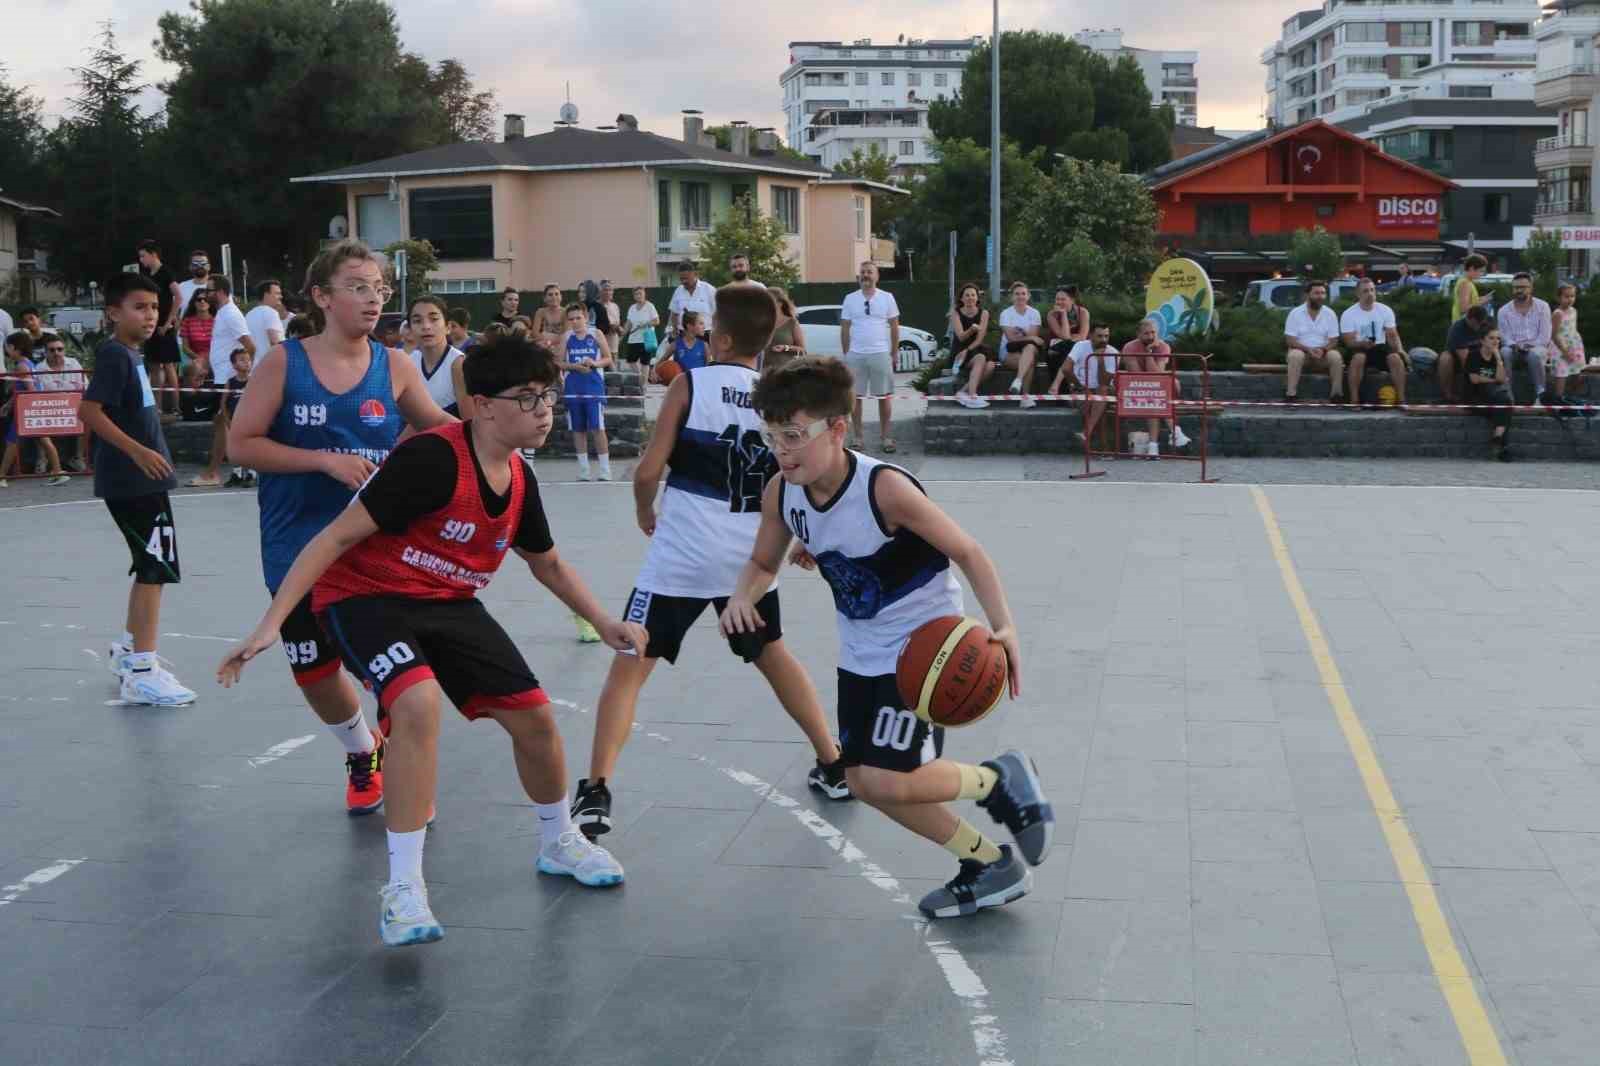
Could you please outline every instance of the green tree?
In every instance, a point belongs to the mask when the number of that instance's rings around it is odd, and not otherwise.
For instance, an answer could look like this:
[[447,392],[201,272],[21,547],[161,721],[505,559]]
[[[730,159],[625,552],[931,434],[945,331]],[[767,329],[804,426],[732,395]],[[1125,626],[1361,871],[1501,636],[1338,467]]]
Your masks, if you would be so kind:
[[0,145],[6,146],[0,152],[0,190],[24,200],[40,196],[42,154],[45,140],[45,129],[41,118],[42,104],[39,98],[22,87],[12,85],[8,80],[4,64],[0,62]]
[[450,143],[493,140],[497,105],[496,94],[491,90],[478,90],[463,64],[454,59],[444,59],[430,74],[429,87],[442,112],[446,136]]
[[[910,202],[898,227],[900,250],[912,249],[923,263],[945,262],[949,231],[957,232],[957,271],[964,278],[984,276],[986,240],[990,231],[990,151],[967,138],[936,142],[937,161],[914,186]],[[1045,177],[1039,168],[1040,149],[1025,154],[1011,141],[1004,141],[1001,162],[1002,194],[1001,217],[1003,233],[1014,233],[1021,205],[1027,202]],[[1002,267],[1010,274],[1013,266],[1002,259]]]
[[1290,270],[1296,272],[1305,280],[1330,280],[1343,274],[1345,266],[1342,248],[1338,236],[1321,226],[1317,226],[1310,230],[1302,229],[1295,230],[1288,244],[1287,260]]
[[[1117,163],[1139,173],[1170,160],[1171,110],[1151,108],[1151,93],[1137,64],[1128,56],[1113,63],[1060,34],[1028,31],[1002,34],[1000,80],[1002,137],[1016,142],[1025,153],[1040,148],[1047,162],[1056,153],[1091,152],[1090,158]],[[933,101],[929,115],[930,128],[938,138],[966,138],[987,147],[990,137],[990,49],[987,43],[976,46],[966,64],[961,87],[949,101]],[[1101,135],[1073,143],[1074,136],[1114,130],[1126,134],[1126,144]]]
[[1006,260],[1010,269],[1040,285],[1071,282],[1091,291],[1118,293],[1141,290],[1158,262],[1155,241],[1159,215],[1152,197],[1138,178],[1121,172],[1114,163],[1067,159],[1037,184],[1020,209],[1016,223],[1007,229]]
[[1567,253],[1562,243],[1560,231],[1537,228],[1529,236],[1527,246],[1522,253],[1523,265],[1533,274],[1539,295],[1548,300],[1554,300],[1561,270],[1567,264]]
[[[406,299],[410,300],[431,291],[431,274],[439,265],[434,246],[428,240],[404,240],[391,243],[383,249],[393,264],[397,252],[404,251],[406,255],[406,272],[405,277]],[[400,311],[408,313],[410,307],[401,307]],[[399,277],[395,278],[398,288]],[[395,298],[399,299],[398,291]]]
[[729,282],[728,262],[734,253],[744,253],[750,258],[750,276],[768,285],[793,286],[801,280],[798,267],[788,253],[788,235],[782,222],[773,216],[760,211],[750,194],[745,194],[720,216],[699,243],[699,258],[702,275],[714,286]]
[[[885,154],[874,144],[869,153],[857,147],[848,158],[835,165],[834,172],[842,176],[849,176],[887,185],[899,186],[902,182],[892,173],[896,158]],[[898,235],[898,223],[908,209],[910,197],[874,190],[872,194],[872,227],[874,235],[882,237],[894,237]]]

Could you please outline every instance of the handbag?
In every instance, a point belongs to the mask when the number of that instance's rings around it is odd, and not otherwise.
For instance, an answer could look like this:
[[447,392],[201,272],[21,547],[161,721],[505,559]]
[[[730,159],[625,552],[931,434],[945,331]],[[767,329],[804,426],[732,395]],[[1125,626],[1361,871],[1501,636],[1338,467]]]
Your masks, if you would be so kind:
[[654,326],[649,326],[644,328],[642,333],[640,342],[649,355],[653,355],[659,344]]

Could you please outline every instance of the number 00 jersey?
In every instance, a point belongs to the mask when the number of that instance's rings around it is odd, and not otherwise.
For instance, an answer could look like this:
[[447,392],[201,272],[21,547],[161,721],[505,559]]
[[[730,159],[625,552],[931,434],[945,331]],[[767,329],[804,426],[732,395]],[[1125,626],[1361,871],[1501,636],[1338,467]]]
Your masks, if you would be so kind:
[[760,522],[762,493],[778,466],[759,435],[763,423],[751,405],[750,393],[759,376],[754,369],[733,364],[714,364],[685,372],[690,401],[669,460],[670,469],[655,531],[635,587],[661,595],[704,599],[732,595],[740,572],[752,553]]
[[804,487],[783,483],[779,501],[785,524],[813,555],[834,596],[841,644],[839,668],[868,677],[894,673],[900,649],[915,629],[936,617],[963,614],[963,594],[950,569],[949,559],[912,531],[902,528],[892,535],[885,530],[874,493],[885,471],[911,478],[905,470],[850,451],[850,473],[832,498],[820,506],[812,503]]

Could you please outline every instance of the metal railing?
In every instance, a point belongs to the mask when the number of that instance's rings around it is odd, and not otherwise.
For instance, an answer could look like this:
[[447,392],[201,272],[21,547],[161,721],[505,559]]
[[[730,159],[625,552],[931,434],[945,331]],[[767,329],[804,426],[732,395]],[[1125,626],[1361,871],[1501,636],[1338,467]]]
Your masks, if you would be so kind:
[[1592,210],[1588,198],[1578,199],[1552,200],[1539,203],[1534,206],[1533,212],[1534,218],[1547,217],[1569,214],[1585,214]]
[[1534,79],[1536,84],[1555,80],[1564,77],[1591,76],[1596,73],[1596,67],[1593,62],[1564,65],[1560,67],[1535,69]]
[[1594,146],[1589,139],[1576,139],[1570,133],[1538,139],[1535,148],[1536,153],[1542,153],[1556,151],[1571,148],[1579,148],[1586,149]]

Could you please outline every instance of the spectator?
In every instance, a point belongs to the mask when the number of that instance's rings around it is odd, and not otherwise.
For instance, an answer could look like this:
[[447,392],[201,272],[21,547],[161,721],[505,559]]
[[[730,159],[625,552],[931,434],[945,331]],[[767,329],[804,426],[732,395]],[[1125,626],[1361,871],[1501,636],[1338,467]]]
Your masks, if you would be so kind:
[[[500,322],[491,320],[485,327],[480,336],[479,344],[486,344],[494,338],[508,334],[513,331]],[[522,331],[526,334],[526,325]]]
[[[226,455],[226,440],[230,417],[230,409],[224,401],[228,388],[228,383],[236,376],[235,365],[242,362],[254,365],[254,356],[243,344],[243,338],[233,346],[225,363],[221,359],[221,348],[215,348],[216,357],[214,361],[226,366],[228,377],[222,382],[219,390],[214,390],[206,394],[206,404],[196,409],[196,415],[208,410],[211,414],[214,427],[214,440],[205,471],[190,481],[190,485],[196,487],[216,487],[221,485],[220,466]],[[220,447],[216,442],[219,438],[222,443]]]
[[635,366],[650,361],[657,350],[657,330],[660,324],[659,312],[647,298],[647,291],[642,285],[633,288],[633,302],[628,309],[626,317],[628,326],[627,344],[624,350],[624,358]]
[[164,266],[159,245],[154,240],[144,240],[136,247],[140,272],[156,284],[158,291],[158,319],[155,331],[145,343],[143,353],[152,387],[155,391],[158,409],[168,414],[175,414],[178,409],[177,392],[179,367],[181,360],[178,336],[178,316],[188,305],[194,289],[188,283],[178,284],[169,269]]
[[198,249],[191,252],[189,263],[189,277],[179,284],[176,299],[178,308],[186,307],[196,291],[204,291],[208,286],[210,275],[210,266],[208,253]]
[[509,329],[517,316],[520,308],[520,293],[515,287],[507,286],[502,290],[499,311],[490,321],[501,325]]
[[840,341],[845,363],[852,373],[856,393],[852,411],[853,448],[864,449],[863,399],[877,397],[882,447],[887,454],[898,450],[892,434],[893,354],[899,346],[899,307],[893,294],[877,289],[878,269],[874,261],[862,261],[858,274],[859,288],[844,297],[840,314]]
[[[485,333],[485,339],[492,335],[491,330],[497,330],[507,333],[526,337],[533,336],[533,320],[527,316],[520,314],[514,318],[510,327],[506,327],[497,322],[491,322]],[[539,337],[538,340],[542,341],[547,338]]]
[[[222,399],[222,415],[230,425],[235,416],[255,360],[239,347],[232,354],[231,358],[233,374],[227,383]],[[235,465],[226,484],[227,487],[255,487],[257,480],[255,471]]]
[[453,416],[464,417],[457,398],[469,396],[463,376],[463,353],[450,343],[446,322],[448,307],[440,296],[425,294],[412,299],[409,321],[416,347],[408,353],[421,374],[426,390],[440,409]]
[[316,321],[310,314],[295,314],[286,324],[285,331],[286,337],[303,340],[316,335],[319,331]]
[[470,310],[462,307],[452,307],[447,316],[447,338],[450,344],[465,354],[477,345],[478,341],[470,331],[471,319]]
[[[1070,372],[1084,392],[1103,397],[1112,385],[1118,365],[1120,353],[1110,342],[1109,326],[1101,325],[1092,329],[1089,340],[1076,342],[1058,374],[1057,381]],[[1107,405],[1102,400],[1086,400],[1084,407],[1084,431],[1076,436],[1088,448]],[[1147,454],[1152,457],[1159,456],[1156,442],[1153,438],[1147,446]]]
[[259,283],[256,288],[257,304],[246,316],[246,322],[255,350],[254,359],[258,361],[284,339],[283,296],[281,283],[272,278]]
[[[1129,342],[1122,348],[1119,368],[1133,372],[1156,373],[1168,373],[1168,358],[1171,354],[1170,346],[1159,337],[1160,325],[1154,317],[1148,317],[1140,322],[1136,339]],[[1147,426],[1149,437],[1149,454],[1159,455],[1158,445],[1163,419],[1149,419]],[[1184,448],[1191,443],[1175,420],[1170,423],[1170,441],[1173,448]]]
[[380,319],[380,323],[378,340],[382,346],[386,348],[400,350],[404,342],[401,321],[384,319]]
[[1326,305],[1328,286],[1325,281],[1313,280],[1306,285],[1306,302],[1290,311],[1285,322],[1287,376],[1285,402],[1292,403],[1298,401],[1298,385],[1304,366],[1308,361],[1314,370],[1326,370],[1330,379],[1330,402],[1340,404],[1345,402],[1342,354],[1337,346],[1340,335],[1338,316]]
[[777,368],[796,358],[806,355],[804,332],[798,321],[795,305],[785,289],[773,285],[767,289],[774,299],[777,309],[774,332],[759,363],[762,372]]
[[1405,406],[1407,369],[1403,355],[1404,349],[1397,331],[1396,317],[1391,309],[1376,300],[1376,284],[1369,278],[1364,278],[1357,284],[1357,302],[1346,309],[1340,319],[1340,328],[1343,341],[1350,353],[1348,390],[1352,400],[1359,400],[1364,373],[1369,362],[1384,361],[1395,389],[1398,405]]
[[1487,269],[1487,261],[1482,255],[1471,254],[1463,261],[1461,273],[1455,281],[1451,294],[1452,306],[1452,324],[1461,319],[1469,308],[1480,304],[1486,306],[1492,303],[1492,295],[1484,295],[1480,297],[1476,283]]
[[210,423],[215,419],[219,403],[219,394],[212,389],[212,376],[207,363],[191,362],[185,368],[183,374],[183,390],[180,396],[179,408],[181,419],[186,422],[199,422]]
[[959,378],[964,372],[967,378],[956,394],[957,402],[967,408],[980,409],[989,407],[989,401],[981,395],[981,389],[994,355],[986,343],[990,322],[989,310],[980,305],[981,291],[975,282],[963,283],[958,296],[958,304],[950,311],[950,327],[952,339],[952,373]]
[[602,279],[599,284],[598,306],[604,313],[607,326],[604,332],[611,351],[616,354],[620,349],[622,317],[614,298],[614,287],[608,279]]
[[562,336],[566,330],[566,316],[562,304],[562,293],[558,284],[550,283],[544,286],[542,295],[543,303],[536,311],[528,327],[535,340],[554,352]]
[[1509,385],[1509,372],[1501,355],[1501,331],[1490,323],[1482,336],[1478,347],[1469,354],[1466,365],[1466,372],[1472,398],[1476,403],[1495,406],[1484,413],[1492,424],[1491,446],[1494,458],[1502,462],[1512,461],[1508,438],[1512,412],[1509,408],[1514,402]]
[[1440,352],[1437,368],[1438,380],[1445,402],[1451,404],[1459,403],[1462,395],[1460,375],[1464,375],[1470,359],[1477,354],[1483,336],[1494,322],[1486,308],[1475,303],[1450,329],[1444,351]]
[[1569,282],[1557,286],[1558,306],[1552,314],[1552,341],[1555,351],[1551,364],[1552,382],[1552,402],[1564,404],[1570,402],[1566,397],[1566,388],[1569,378],[1581,374],[1586,363],[1584,344],[1578,326],[1578,313],[1575,306],[1577,287]]
[[409,356],[416,348],[416,339],[409,317],[399,324],[399,341],[398,348]]
[[16,331],[12,316],[2,307],[0,307],[0,337],[5,337]]
[[[81,363],[77,359],[66,354],[66,341],[58,335],[49,334],[45,343],[45,361],[35,364],[38,388],[43,391],[84,392],[87,383]],[[87,433],[75,443],[77,451],[67,463],[68,467],[75,471],[85,471],[88,452]],[[35,473],[42,472],[37,465]],[[44,459],[42,455],[36,462]]]
[[1056,289],[1053,306],[1046,317],[1046,366],[1053,377],[1059,377],[1059,372],[1077,343],[1089,339],[1090,319],[1088,311],[1077,302],[1078,290],[1076,286],[1061,286]]
[[583,280],[577,286],[577,299],[584,307],[590,328],[598,334],[607,338],[609,344],[613,320],[605,304],[600,297],[600,287],[592,280]]
[[1042,321],[1037,309],[1029,306],[1030,292],[1025,282],[1018,280],[1010,288],[1012,303],[1000,312],[999,321],[1002,336],[999,355],[1002,366],[1015,371],[1015,376],[1010,386],[1009,393],[1021,395],[1020,406],[1028,409],[1037,405],[1031,389],[1034,366],[1044,343],[1041,336]]
[[750,277],[750,264],[748,254],[741,252],[736,252],[730,256],[728,266],[733,283],[750,284],[763,288],[767,287],[761,282]]
[[[18,330],[7,336],[5,344],[6,369],[12,375],[10,396],[0,406],[0,415],[8,418],[4,441],[4,450],[0,457],[0,487],[8,487],[7,477],[15,467],[17,475],[21,476],[19,417],[17,409],[19,395],[36,390],[31,357],[32,351],[32,337],[24,330]],[[41,436],[34,439],[46,459],[49,475],[48,485],[57,486],[67,484],[70,480],[62,471],[59,454],[50,436]]]
[[184,308],[178,332],[182,347],[187,353],[192,364],[198,365],[209,375],[209,354],[215,323],[208,297],[204,291],[199,291],[192,297],[188,306]]
[[1502,360],[1506,365],[1508,389],[1512,385],[1517,363],[1525,364],[1534,387],[1534,406],[1547,402],[1546,361],[1551,347],[1552,327],[1552,312],[1547,302],[1534,296],[1532,275],[1526,272],[1518,272],[1513,279],[1513,299],[1499,309],[1497,320],[1503,343]]
[[[233,375],[232,352],[242,346],[253,361],[262,353],[257,353],[243,314],[233,300],[231,282],[225,275],[208,276],[205,292],[211,303],[215,320],[211,346],[212,385],[222,391]],[[225,415],[220,414],[214,421],[213,439],[206,471],[189,482],[190,487],[219,487],[221,483],[219,472],[226,450],[227,423]]]
[[44,348],[44,341],[46,336],[56,336],[56,331],[44,326],[40,310],[36,307],[29,306],[22,309],[19,314],[20,325],[22,329],[29,333],[35,352],[42,352]]
[[1398,270],[1398,276],[1394,286],[1395,291],[1402,290],[1414,287],[1414,280],[1410,266],[1406,263],[1400,263]]
[[675,334],[681,327],[682,313],[686,310],[695,310],[703,316],[705,322],[709,323],[715,311],[715,288],[699,280],[696,265],[691,261],[686,260],[679,263],[680,284],[675,290],[669,303],[670,332]]

